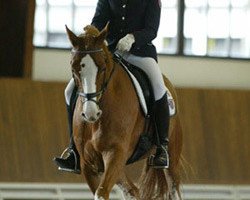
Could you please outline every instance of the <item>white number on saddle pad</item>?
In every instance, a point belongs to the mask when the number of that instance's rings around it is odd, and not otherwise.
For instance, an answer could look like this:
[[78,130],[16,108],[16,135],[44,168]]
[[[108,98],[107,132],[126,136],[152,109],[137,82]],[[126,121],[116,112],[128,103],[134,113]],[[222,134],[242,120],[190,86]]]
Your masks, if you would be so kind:
[[172,95],[169,90],[167,90],[167,94],[168,100],[169,110],[170,116],[176,115],[175,114],[176,110],[175,107],[175,103],[173,98]]

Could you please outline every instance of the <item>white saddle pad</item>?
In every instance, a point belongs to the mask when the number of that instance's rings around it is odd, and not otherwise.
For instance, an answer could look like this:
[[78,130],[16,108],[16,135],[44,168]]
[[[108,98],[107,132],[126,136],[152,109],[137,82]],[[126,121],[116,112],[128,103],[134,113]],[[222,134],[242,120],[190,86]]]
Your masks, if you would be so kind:
[[[146,116],[148,114],[148,110],[145,99],[143,94],[142,89],[139,83],[135,77],[128,69],[123,63],[122,65],[129,75],[136,89],[137,94],[143,111]],[[175,103],[172,95],[168,89],[167,88],[167,93],[168,101],[170,116],[171,116],[175,115],[176,110],[175,105]]]

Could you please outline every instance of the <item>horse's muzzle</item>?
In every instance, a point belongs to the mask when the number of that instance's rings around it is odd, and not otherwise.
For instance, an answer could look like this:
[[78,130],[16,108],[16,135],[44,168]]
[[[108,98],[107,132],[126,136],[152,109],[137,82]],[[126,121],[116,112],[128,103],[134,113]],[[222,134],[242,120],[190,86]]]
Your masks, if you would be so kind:
[[93,123],[97,121],[101,117],[102,113],[102,111],[100,110],[94,115],[87,116],[84,112],[81,113],[83,114],[81,114],[84,120],[85,121],[91,123]]

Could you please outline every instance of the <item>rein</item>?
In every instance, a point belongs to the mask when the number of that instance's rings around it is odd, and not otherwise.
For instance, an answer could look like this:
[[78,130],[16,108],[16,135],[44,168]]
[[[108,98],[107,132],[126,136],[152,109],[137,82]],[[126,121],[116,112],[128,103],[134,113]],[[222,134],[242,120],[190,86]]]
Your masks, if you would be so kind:
[[[106,77],[106,67],[104,70],[104,76],[102,85],[100,90],[96,92],[92,93],[86,93],[78,91],[77,94],[80,96],[86,98],[84,99],[87,99],[82,102],[85,103],[88,101],[92,101],[98,105],[99,105],[99,101],[101,98],[104,92],[106,91],[108,84],[110,81],[115,70],[115,65],[114,65],[108,78],[107,80]],[[103,49],[87,50],[82,51],[78,50],[72,49],[71,53],[86,54],[101,52],[103,51]],[[98,98],[98,100],[93,99],[95,98]]]
[[76,93],[80,96],[85,98],[86,100],[82,102],[84,103],[88,101],[92,101],[96,103],[97,104],[99,104],[99,102],[98,100],[94,100],[94,98],[98,97],[99,101],[100,100],[100,99],[105,91],[106,91],[108,84],[111,79],[115,69],[115,66],[113,67],[108,79],[105,81],[106,74],[106,70],[105,73],[104,80],[101,88],[98,92],[92,93],[88,93],[80,92]]

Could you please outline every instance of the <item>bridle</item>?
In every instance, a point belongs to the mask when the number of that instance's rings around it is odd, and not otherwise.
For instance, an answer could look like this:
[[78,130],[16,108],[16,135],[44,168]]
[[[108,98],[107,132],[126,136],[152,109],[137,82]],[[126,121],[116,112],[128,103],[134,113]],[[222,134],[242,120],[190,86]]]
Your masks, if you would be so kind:
[[[89,101],[91,101],[99,105],[99,102],[103,94],[106,90],[109,82],[111,79],[115,69],[115,65],[114,65],[108,78],[106,80],[106,68],[103,68],[102,70],[104,73],[102,85],[100,90],[96,92],[92,93],[86,93],[78,91],[77,93],[79,96],[85,98],[83,99],[85,100],[81,99],[83,103],[83,104]],[[101,47],[100,49],[90,50],[80,50],[72,49],[71,51],[72,53],[81,54],[90,54],[94,53],[103,52],[103,50]],[[96,98],[97,100],[93,99]]]

